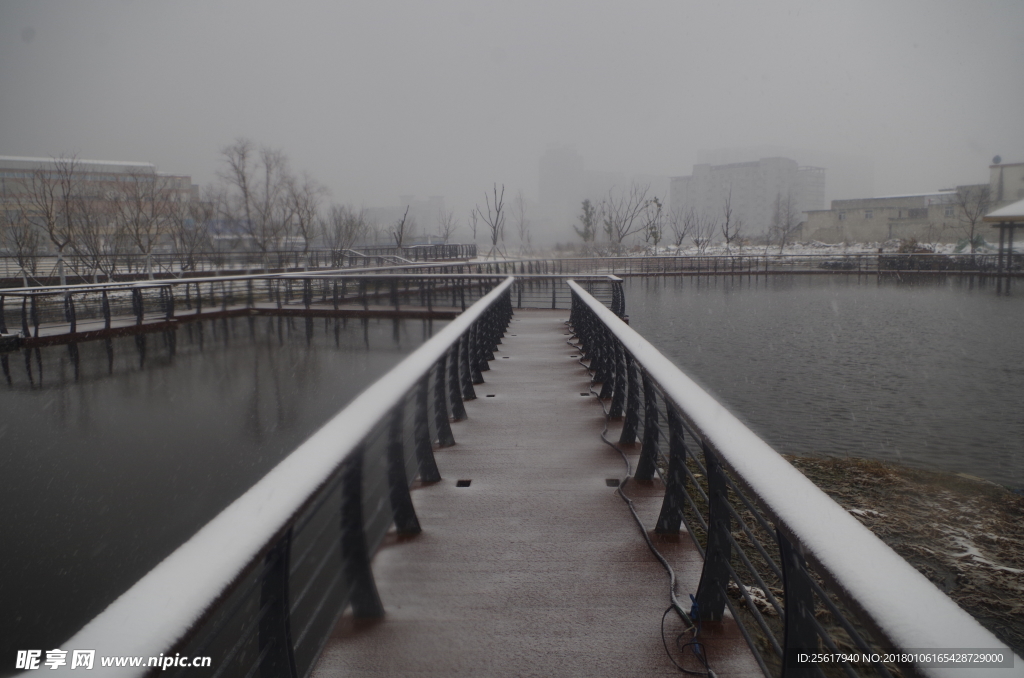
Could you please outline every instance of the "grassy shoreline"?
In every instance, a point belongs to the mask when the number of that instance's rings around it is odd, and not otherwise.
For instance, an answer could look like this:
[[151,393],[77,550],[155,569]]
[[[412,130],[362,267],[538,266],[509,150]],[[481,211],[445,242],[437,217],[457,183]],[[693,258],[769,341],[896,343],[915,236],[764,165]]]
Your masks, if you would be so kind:
[[972,476],[930,471],[870,460],[796,457],[785,458],[998,637],[1019,655],[1024,654],[1024,498],[1001,486]]

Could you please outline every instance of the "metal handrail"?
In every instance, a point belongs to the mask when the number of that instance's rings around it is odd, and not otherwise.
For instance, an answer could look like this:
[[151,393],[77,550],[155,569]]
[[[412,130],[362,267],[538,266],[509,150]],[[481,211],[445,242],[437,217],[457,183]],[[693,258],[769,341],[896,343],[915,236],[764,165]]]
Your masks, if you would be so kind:
[[[635,477],[644,479],[659,471],[667,484],[657,532],[674,532],[685,522],[692,536],[704,533],[704,568],[696,598],[700,619],[719,619],[728,605],[738,623],[743,621],[728,596],[730,585],[737,587],[748,612],[777,650],[784,675],[817,675],[818,667],[793,665],[791,655],[799,649],[817,651],[819,638],[826,648],[835,649],[835,639],[815,620],[815,595],[843,629],[854,652],[886,648],[940,651],[944,648],[1002,648],[1019,669],[1021,659],[894,551],[797,470],[641,336],[574,282],[569,283],[574,298],[570,322],[594,373],[594,382],[602,382],[602,396],[611,398],[611,416],[624,416],[621,444],[643,440]],[[736,567],[754,569],[750,559],[766,559],[764,572],[782,572],[784,639],[777,639],[752,600],[750,579],[737,574]],[[969,675],[973,669],[938,668],[917,662],[905,666],[917,675],[936,676]],[[733,521],[760,551],[748,558],[738,544]],[[750,528],[762,529],[775,544],[757,544]],[[754,642],[750,646],[767,676],[769,663]],[[844,617],[826,590],[851,612],[857,623]],[[736,518],[745,510],[754,520],[750,527]],[[876,644],[868,645],[861,633],[876,635]],[[883,676],[889,673],[880,661],[873,666]],[[768,601],[777,606],[776,597],[766,590]],[[852,676],[850,663],[840,667]],[[707,515],[696,511],[699,503]]]
[[[462,401],[475,397],[473,389],[511,319],[511,277],[504,280],[364,392],[259,481],[65,643],[64,647],[95,648],[98,654],[139,656],[210,655],[211,643],[227,643],[216,674],[245,675],[248,668],[228,669],[227,661],[239,662],[265,675],[306,676],[340,613],[351,605],[356,616],[379,616],[382,611],[368,560],[393,522],[401,533],[420,531],[408,490],[417,473],[425,481],[440,480],[431,447],[455,444],[448,421],[466,417]],[[301,593],[322,580],[323,590],[316,601]],[[119,675],[144,675],[148,667],[119,670]],[[225,628],[235,629],[226,642],[222,637]],[[317,529],[310,538],[304,530]],[[321,536],[332,529],[332,539]]]

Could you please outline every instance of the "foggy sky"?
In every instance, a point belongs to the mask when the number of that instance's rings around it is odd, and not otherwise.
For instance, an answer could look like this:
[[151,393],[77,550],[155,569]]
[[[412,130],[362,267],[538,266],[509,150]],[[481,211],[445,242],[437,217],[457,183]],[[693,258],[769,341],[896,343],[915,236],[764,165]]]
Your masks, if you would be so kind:
[[394,205],[401,194],[443,195],[461,219],[494,180],[537,200],[538,160],[549,144],[573,144],[592,170],[661,175],[687,175],[703,149],[773,145],[866,156],[874,161],[875,195],[915,192],[986,181],[988,163],[998,153],[1007,162],[1024,162],[1024,1],[989,2],[601,2],[437,0],[430,2],[291,2],[179,0],[173,2],[0,0],[0,154],[38,156],[74,152],[83,158],[154,162],[160,171],[191,174],[196,184],[215,180],[220,149],[241,135],[286,151],[294,171],[307,171],[331,189],[334,201],[366,205]]

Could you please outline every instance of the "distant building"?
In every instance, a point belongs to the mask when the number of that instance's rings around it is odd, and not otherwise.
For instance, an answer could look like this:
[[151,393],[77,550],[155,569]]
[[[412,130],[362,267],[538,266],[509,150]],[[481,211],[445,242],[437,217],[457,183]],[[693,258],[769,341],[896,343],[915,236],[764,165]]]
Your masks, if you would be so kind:
[[990,165],[990,177],[989,186],[993,209],[999,208],[1024,198],[1024,163],[1014,163],[1012,164],[996,164]]
[[[895,239],[904,240],[914,239],[923,242],[953,242],[965,237],[957,200],[958,191],[972,191],[988,188],[989,208],[993,210],[1024,198],[1024,163],[990,165],[989,184],[966,185],[951,189],[930,193],[831,201],[831,209],[811,211],[798,238],[830,243],[849,242],[882,242]],[[981,229],[981,235],[988,237],[987,229]]]
[[799,239],[832,243],[845,242],[882,242],[895,239],[914,239],[924,242],[939,242],[956,240],[958,221],[955,189],[930,193],[832,201],[831,209],[810,212]]
[[731,194],[732,216],[742,220],[745,232],[750,235],[759,235],[767,232],[771,226],[776,197],[792,196],[801,220],[807,218],[805,213],[825,207],[825,169],[816,167],[802,167],[794,160],[779,157],[760,159],[756,161],[722,165],[694,164],[692,175],[671,178],[669,208],[684,214],[690,211],[720,219],[727,197]]
[[[126,161],[107,161],[78,159],[74,161],[74,179],[80,194],[98,199],[113,195],[127,181],[138,179],[159,179],[163,190],[168,191],[176,201],[189,201],[199,188],[193,186],[189,176],[158,173],[152,163]],[[25,193],[34,173],[41,172],[51,174],[56,170],[55,159],[11,156],[0,156],[0,200],[7,202]]]

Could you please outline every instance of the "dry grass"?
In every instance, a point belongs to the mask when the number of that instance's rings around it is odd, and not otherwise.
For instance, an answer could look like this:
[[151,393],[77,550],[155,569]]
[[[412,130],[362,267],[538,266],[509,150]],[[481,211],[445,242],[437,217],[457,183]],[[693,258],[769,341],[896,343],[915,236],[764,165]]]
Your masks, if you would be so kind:
[[1024,654],[1024,498],[998,485],[966,475],[933,472],[870,460],[787,457],[795,466],[1011,648],[1019,655]]

